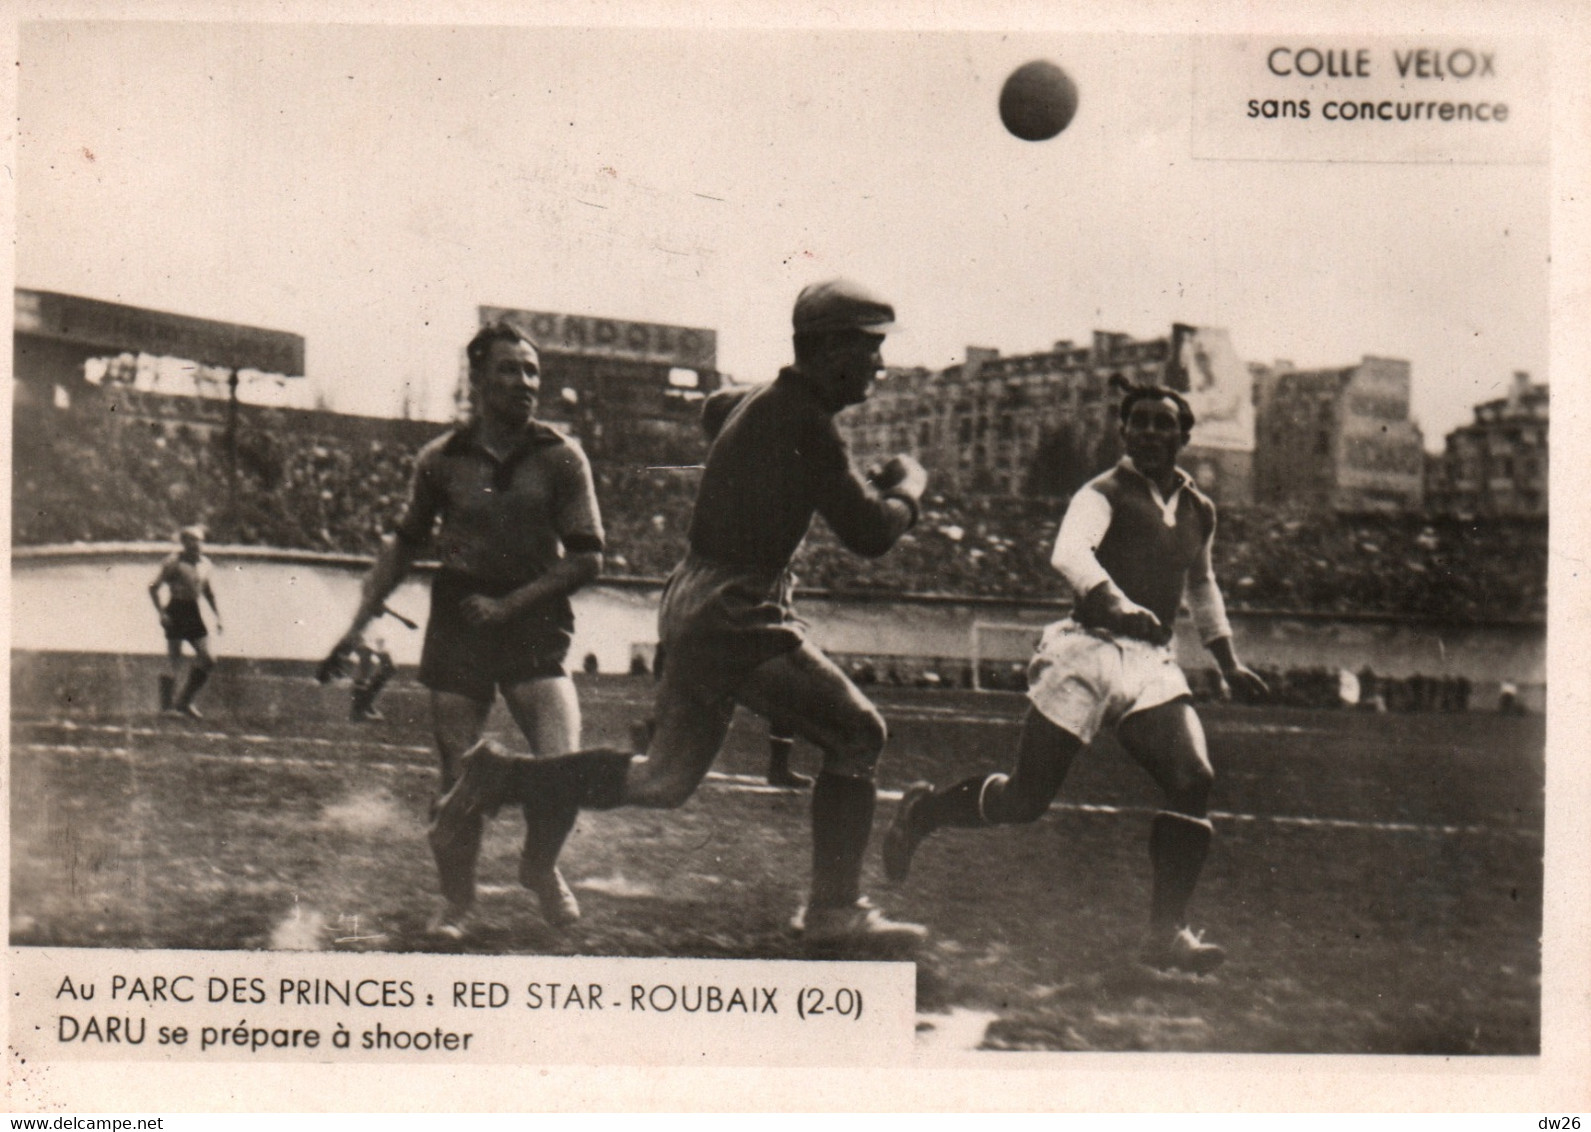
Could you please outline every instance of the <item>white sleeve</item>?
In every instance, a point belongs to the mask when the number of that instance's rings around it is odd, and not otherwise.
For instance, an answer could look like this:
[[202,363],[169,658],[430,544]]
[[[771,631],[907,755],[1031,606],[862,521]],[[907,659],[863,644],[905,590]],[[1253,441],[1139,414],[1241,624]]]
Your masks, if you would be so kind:
[[1213,527],[1211,536],[1205,540],[1197,558],[1188,571],[1185,584],[1185,600],[1192,613],[1201,642],[1206,644],[1219,638],[1232,636],[1222,596],[1214,575],[1212,559]]
[[1096,552],[1110,526],[1113,511],[1109,500],[1098,490],[1086,486],[1075,493],[1063,518],[1051,558],[1051,565],[1063,575],[1079,599],[1102,583],[1110,581],[1109,575],[1097,560]]

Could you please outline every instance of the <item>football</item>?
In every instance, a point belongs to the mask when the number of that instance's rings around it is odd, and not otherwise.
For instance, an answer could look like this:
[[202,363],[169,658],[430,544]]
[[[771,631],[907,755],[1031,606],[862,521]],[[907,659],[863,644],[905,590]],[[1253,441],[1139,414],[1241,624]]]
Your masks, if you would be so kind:
[[1054,62],[1042,59],[1031,61],[1019,67],[1008,76],[1000,92],[999,111],[1001,121],[1013,136],[1026,141],[1043,141],[1054,137],[1066,129],[1075,115],[1078,104],[1077,88],[1070,76]]

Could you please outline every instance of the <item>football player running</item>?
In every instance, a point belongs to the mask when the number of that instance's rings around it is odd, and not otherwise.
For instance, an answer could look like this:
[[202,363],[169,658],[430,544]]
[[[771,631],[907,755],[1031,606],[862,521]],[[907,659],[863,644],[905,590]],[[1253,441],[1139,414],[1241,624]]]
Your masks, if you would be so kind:
[[[573,633],[572,594],[600,574],[604,535],[588,459],[574,441],[536,416],[542,379],[537,344],[514,325],[503,321],[482,328],[467,345],[472,418],[426,445],[419,454],[403,516],[364,581],[360,605],[333,655],[353,655],[364,642],[363,632],[433,538],[441,565],[435,577],[418,679],[430,690],[431,719],[440,761],[440,794],[455,785],[461,756],[479,739],[499,692],[534,753],[559,756],[578,746],[581,722],[578,698],[565,664]],[[520,862],[519,879],[534,895],[549,926],[565,927],[581,914],[574,894],[531,837]],[[441,935],[462,938],[474,891],[475,854],[438,862],[445,905],[431,927]],[[478,847],[486,813],[477,812],[467,837]]]
[[1164,807],[1151,821],[1149,842],[1152,882],[1149,923],[1140,957],[1152,967],[1206,973],[1224,961],[1224,950],[1190,929],[1186,911],[1212,840],[1208,801],[1214,777],[1202,727],[1170,645],[1176,613],[1186,597],[1199,633],[1232,691],[1249,698],[1266,694],[1264,681],[1239,661],[1210,559],[1217,509],[1175,462],[1190,436],[1195,416],[1182,396],[1162,386],[1130,388],[1119,407],[1125,457],[1077,491],[1064,516],[1051,560],[1077,596],[1071,617],[1047,626],[1028,670],[1029,704],[1012,773],[980,774],[939,790],[924,782],[909,786],[883,843],[884,867],[890,880],[905,880],[917,846],[938,828],[1031,823],[1046,813],[1077,753],[1102,730],[1111,729],[1132,758],[1145,768],[1164,793]]
[[924,928],[888,920],[860,894],[860,877],[875,807],[874,771],[886,739],[885,720],[839,668],[808,639],[792,608],[789,564],[817,512],[849,549],[867,556],[883,555],[916,520],[927,473],[910,457],[896,456],[873,478],[857,474],[833,417],[867,398],[882,367],[881,348],[894,309],[857,285],[839,279],[803,289],[793,310],[795,360],[772,383],[740,391],[711,447],[691,520],[688,555],[670,576],[659,611],[659,637],[668,656],[655,697],[656,725],[644,757],[609,748],[538,761],[509,755],[485,741],[464,757],[462,777],[440,806],[431,836],[439,862],[473,856],[476,815],[507,802],[523,804],[550,869],[580,809],[678,808],[692,796],[724,742],[737,701],[768,720],[785,720],[823,753],[811,804],[812,854],[810,899],[792,924],[813,945],[910,946],[925,936]]

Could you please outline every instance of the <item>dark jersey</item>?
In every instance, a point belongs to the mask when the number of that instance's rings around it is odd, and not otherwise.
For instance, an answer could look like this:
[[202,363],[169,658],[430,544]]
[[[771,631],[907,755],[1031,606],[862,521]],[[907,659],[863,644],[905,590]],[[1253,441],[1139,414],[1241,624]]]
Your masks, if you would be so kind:
[[455,429],[424,446],[417,459],[410,497],[396,533],[414,547],[426,543],[439,516],[436,548],[443,570],[484,583],[522,584],[540,578],[564,554],[602,550],[603,534],[589,463],[577,444],[548,425],[532,420],[520,442],[501,459],[478,444],[471,429]]
[[913,520],[911,510],[894,505],[852,469],[848,448],[832,417],[798,372],[787,367],[772,384],[718,396],[735,398],[711,447],[688,534],[692,553],[710,561],[770,575],[784,569],[804,538],[814,514],[821,514],[843,544],[863,556],[875,557],[887,551]]

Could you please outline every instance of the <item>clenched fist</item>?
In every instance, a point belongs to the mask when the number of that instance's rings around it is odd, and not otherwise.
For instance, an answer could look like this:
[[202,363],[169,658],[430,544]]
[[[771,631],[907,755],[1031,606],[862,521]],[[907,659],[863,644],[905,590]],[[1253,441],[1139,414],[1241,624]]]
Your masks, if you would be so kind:
[[869,480],[882,492],[905,497],[916,503],[927,488],[927,472],[915,458],[906,454],[897,454],[883,465],[869,470]]

